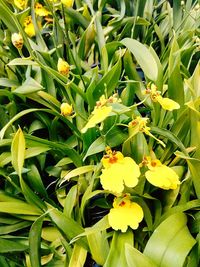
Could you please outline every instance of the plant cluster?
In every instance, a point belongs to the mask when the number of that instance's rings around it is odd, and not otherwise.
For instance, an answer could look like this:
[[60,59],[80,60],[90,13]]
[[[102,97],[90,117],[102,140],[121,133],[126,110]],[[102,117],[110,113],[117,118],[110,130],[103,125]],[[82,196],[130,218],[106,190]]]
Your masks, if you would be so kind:
[[126,267],[197,267],[200,263],[200,178],[198,170],[200,169],[200,110],[200,1],[194,0],[181,1],[153,0],[119,0],[115,1],[105,0],[0,0],[0,164],[0,266],[11,267],[19,266],[34,267],[77,267],[81,266]]

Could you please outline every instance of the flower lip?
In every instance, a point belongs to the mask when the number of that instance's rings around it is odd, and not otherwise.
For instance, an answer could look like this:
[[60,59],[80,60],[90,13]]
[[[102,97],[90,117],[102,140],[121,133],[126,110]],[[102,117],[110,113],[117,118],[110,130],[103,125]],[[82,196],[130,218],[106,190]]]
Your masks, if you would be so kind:
[[132,202],[129,195],[123,196],[124,197],[115,198],[113,203],[113,207],[110,211],[108,215],[108,220],[111,227],[115,230],[121,230],[122,232],[126,232],[129,226],[134,230],[138,228],[139,224],[143,219],[144,215],[143,211],[140,205],[135,202]]

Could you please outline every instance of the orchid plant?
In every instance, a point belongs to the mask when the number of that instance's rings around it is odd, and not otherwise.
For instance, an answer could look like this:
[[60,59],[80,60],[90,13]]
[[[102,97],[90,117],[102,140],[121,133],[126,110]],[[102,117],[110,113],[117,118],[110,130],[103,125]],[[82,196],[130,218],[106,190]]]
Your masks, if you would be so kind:
[[200,262],[200,210],[200,182],[198,170],[200,166],[199,116],[200,78],[200,2],[196,0],[179,1],[153,0],[144,1],[68,0],[0,0],[0,116],[0,266],[53,267],[95,267],[99,266],[108,267],[197,267]]

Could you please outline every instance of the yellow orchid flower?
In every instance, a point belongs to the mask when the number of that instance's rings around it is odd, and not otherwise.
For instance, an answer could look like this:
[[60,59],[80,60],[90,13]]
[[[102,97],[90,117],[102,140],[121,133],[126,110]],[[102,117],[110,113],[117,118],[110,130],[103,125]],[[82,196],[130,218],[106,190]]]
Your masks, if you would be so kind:
[[112,110],[112,107],[110,106],[106,107],[108,106],[105,106],[101,107],[95,107],[93,113],[92,111],[92,116],[90,118],[88,122],[85,126],[81,131],[83,133],[85,133],[89,128],[93,128],[94,127],[98,124],[105,120],[108,117]]
[[31,37],[35,36],[35,31],[34,24],[33,24],[31,16],[29,16],[25,18],[24,23],[24,30],[29,37]]
[[74,0],[61,0],[61,3],[65,5],[65,6],[69,8],[73,6]]
[[98,124],[102,122],[109,116],[113,109],[112,110],[112,106],[110,106],[110,104],[115,103],[120,103],[121,101],[122,100],[118,98],[118,94],[113,94],[113,95],[108,98],[108,100],[103,94],[100,98],[99,101],[96,102],[96,105],[92,113],[90,114],[92,115],[89,119],[89,120],[85,126],[81,131],[83,133],[85,133],[89,128],[93,128],[94,127]]
[[167,166],[162,164],[159,160],[153,160],[148,157],[144,160],[146,160],[146,164],[149,169],[149,170],[145,172],[145,176],[148,181],[148,182],[157,187],[167,190],[172,189],[176,189],[180,183],[179,178],[179,177],[174,170]]
[[66,61],[61,58],[58,59],[57,68],[59,73],[63,75],[68,76],[70,70],[70,66]]
[[138,132],[142,132],[149,136],[153,138],[158,142],[164,147],[165,147],[165,145],[161,140],[157,138],[150,132],[151,128],[147,126],[148,120],[150,119],[146,118],[145,118],[138,116],[137,115],[136,119],[135,119],[128,124],[129,130],[129,136],[131,137],[138,133]]
[[20,9],[20,10],[24,10],[27,6],[27,0],[14,0],[14,5]]
[[108,215],[108,221],[111,227],[115,230],[121,230],[122,232],[126,232],[129,225],[132,229],[137,229],[139,225],[139,223],[143,220],[144,214],[142,208],[137,203],[133,202],[131,202],[129,198],[125,197],[123,198],[115,198],[113,203],[113,207],[110,211]]
[[161,105],[163,109],[171,111],[175,109],[179,109],[180,107],[180,105],[176,102],[173,100],[169,98],[165,98],[161,96],[159,91],[157,91],[157,88],[155,84],[149,84],[147,87],[146,91],[145,89],[145,94],[149,94],[153,102],[157,102]]
[[42,4],[38,3],[35,4],[35,8],[34,11],[35,9],[35,14],[42,17],[45,16],[47,16],[52,13],[48,11]]
[[73,109],[72,105],[70,105],[67,103],[62,103],[60,107],[61,113],[63,116],[68,116],[72,114],[73,110]]
[[140,169],[139,167],[132,158],[128,157],[124,157],[122,153],[118,151],[117,152],[113,151],[114,152],[107,152],[107,154],[102,158],[102,162],[104,169],[102,169],[102,173],[100,176],[100,181],[102,185],[102,186],[105,190],[109,190],[115,194],[123,193],[122,192],[124,189],[124,185],[131,188],[135,187],[138,183],[138,179],[140,175]]

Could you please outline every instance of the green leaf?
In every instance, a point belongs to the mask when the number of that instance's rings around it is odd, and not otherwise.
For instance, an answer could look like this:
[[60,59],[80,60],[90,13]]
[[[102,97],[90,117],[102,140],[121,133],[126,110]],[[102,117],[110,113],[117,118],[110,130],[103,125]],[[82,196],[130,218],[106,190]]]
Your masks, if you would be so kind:
[[15,241],[5,240],[7,239],[0,238],[0,253],[11,253],[19,251],[23,251],[27,250],[28,246],[25,245]]
[[[64,214],[48,204],[48,214],[52,222],[56,225],[58,229],[66,240],[70,241],[73,238],[83,232],[84,232],[84,229],[76,222],[72,219],[68,217]],[[77,244],[78,244],[86,249],[88,249],[88,245],[86,240],[85,238],[81,238],[77,240]]]
[[121,72],[121,60],[119,59],[115,65],[107,72],[97,84],[95,88],[94,86],[94,90],[92,95],[93,99],[93,107],[98,99],[99,101],[100,96],[101,96],[107,92],[107,95],[110,96],[114,91],[115,90],[119,80]]
[[126,233],[122,233],[118,231],[119,232],[114,232],[110,249],[108,257],[105,264],[104,263],[104,267],[109,267],[113,266],[118,267],[127,266],[127,263],[125,253],[125,245],[128,244],[132,246],[133,244],[133,232],[131,231],[127,231]]
[[15,89],[13,92],[15,93],[24,94],[35,93],[33,92],[39,91],[43,89],[44,89],[37,81],[30,77],[28,78],[27,78],[23,84]]
[[166,129],[158,128],[160,127],[151,126],[151,131],[154,135],[154,133],[157,134],[161,135],[161,136],[165,137],[173,143],[178,147],[180,148],[182,152],[186,155],[188,155],[187,151],[185,147],[179,138],[174,134],[170,131]]
[[60,185],[66,181],[74,177],[79,176],[86,173],[94,171],[95,165],[88,165],[86,166],[82,166],[75,169],[67,173],[67,175],[63,177],[61,181],[60,180]]
[[20,117],[32,112],[34,112],[39,110],[41,109],[34,108],[30,109],[24,110],[15,115],[12,119],[10,119],[8,123],[1,129],[0,134],[0,139],[3,139],[5,133],[7,129],[11,126],[13,122],[20,118]]
[[156,265],[164,267],[182,267],[185,260],[188,254],[196,242],[194,238],[191,235],[187,227],[187,218],[185,214],[181,213],[177,213],[169,217],[158,226],[148,241],[144,251],[144,254],[152,260]]
[[84,160],[89,156],[96,154],[105,150],[105,142],[103,137],[101,136],[99,137],[92,143],[88,149],[86,154],[83,160]]
[[124,45],[132,52],[141,68],[142,68],[146,76],[151,80],[156,82],[156,81],[158,77],[158,68],[157,63],[153,56],[147,47],[138,41],[130,38],[126,38],[121,41],[121,43]]
[[14,202],[8,201],[10,202],[0,202],[0,212],[14,214],[34,215],[40,215],[41,213],[41,211],[36,207],[32,205],[28,204],[24,202],[18,202],[20,201]]
[[130,245],[131,244],[127,244],[129,243],[125,244],[125,254],[128,266],[126,267],[157,267],[157,265],[152,262],[147,256],[143,254],[135,248]]
[[20,176],[21,174],[24,162],[25,154],[25,141],[23,133],[21,129],[22,128],[19,128],[14,137],[12,143],[11,148],[12,160],[12,164],[15,170],[18,174]]
[[18,222],[11,225],[4,225],[0,226],[0,235],[2,235],[14,232],[20,230],[29,226],[30,226],[31,223],[26,221],[21,221],[23,222]]
[[41,216],[34,222],[29,232],[29,248],[30,254],[29,252],[31,264],[32,266],[36,266],[40,267],[41,266],[40,251],[39,251],[41,244],[40,246],[41,238],[41,232],[44,216]]
[[11,87],[15,87],[19,86],[19,82],[14,80],[12,80],[5,78],[0,78],[0,86]]
[[85,263],[87,255],[87,250],[84,248],[76,244],[75,245],[73,249],[72,253],[68,267],[75,267],[73,266],[79,267],[83,267]]
[[23,58],[16,58],[14,59],[7,64],[11,66],[14,65],[14,66],[17,65],[23,65],[23,66],[25,65],[38,66],[38,64],[36,62],[29,59]]

